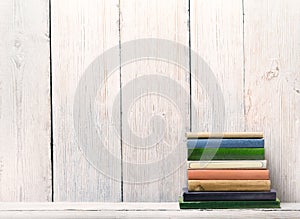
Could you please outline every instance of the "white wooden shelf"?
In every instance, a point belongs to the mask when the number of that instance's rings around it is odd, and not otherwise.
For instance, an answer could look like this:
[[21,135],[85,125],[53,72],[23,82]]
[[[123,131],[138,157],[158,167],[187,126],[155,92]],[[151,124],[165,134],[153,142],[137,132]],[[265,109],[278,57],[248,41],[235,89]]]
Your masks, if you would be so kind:
[[281,209],[230,209],[222,210],[224,209],[196,210],[180,210],[178,204],[173,202],[169,203],[90,203],[60,203],[0,203],[0,218],[79,218],[84,218],[88,219],[93,218],[242,218],[246,217],[255,218],[300,218],[300,203],[281,203]]

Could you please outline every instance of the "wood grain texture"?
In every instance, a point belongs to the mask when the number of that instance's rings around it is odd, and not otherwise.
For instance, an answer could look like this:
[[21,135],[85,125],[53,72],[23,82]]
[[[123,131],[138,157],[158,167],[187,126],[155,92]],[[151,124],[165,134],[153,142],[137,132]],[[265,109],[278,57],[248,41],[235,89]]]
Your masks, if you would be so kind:
[[[125,109],[125,104],[130,100],[124,95],[122,99],[122,112],[123,134],[122,151],[123,157],[124,201],[176,201],[181,189],[186,182],[186,167],[184,162],[186,154],[183,140],[184,134],[189,128],[189,73],[168,61],[146,59],[134,62],[122,67],[121,72],[122,89],[131,82],[132,94],[143,88],[138,81],[140,77],[158,76],[158,81],[142,81],[142,86],[149,86],[149,90],[142,95],[137,95],[131,105],[131,109]],[[143,38],[154,38],[165,39],[182,44],[188,47],[188,9],[186,0],[174,1],[170,0],[164,1],[154,0],[140,1],[136,0],[131,2],[121,0],[120,4],[121,14],[121,22],[120,37],[121,43],[131,40]],[[153,48],[156,54],[165,53],[177,53],[176,48],[171,51],[165,51],[161,48],[161,44],[157,43]],[[177,95],[177,98],[161,95],[166,86],[173,95]],[[159,135],[159,139],[152,144],[153,140],[148,137],[154,132]],[[173,158],[167,157],[177,149],[180,151]],[[183,61],[188,64],[188,49]],[[138,142],[133,138],[136,134],[143,141]],[[170,84],[162,84],[163,79],[168,80]],[[124,124],[128,122],[130,129],[124,128]],[[187,95],[180,92],[181,87]],[[158,126],[160,120],[164,125]],[[121,52],[121,60],[125,58]],[[131,168],[132,163],[137,169]],[[184,106],[183,111],[178,110]],[[150,86],[151,82],[156,82]]]
[[245,1],[244,9],[245,17],[245,69],[246,129],[256,131],[263,131],[265,135],[265,139],[266,159],[268,160],[271,178],[272,183],[282,201],[300,201],[300,191],[299,186],[300,174],[300,163],[299,159],[300,149],[299,145],[300,119],[300,96],[299,92],[300,84],[300,29],[299,25],[300,17],[299,2],[296,0],[280,1],[280,0],[271,1],[266,0],[261,2],[255,1]]
[[242,209],[210,210],[180,210],[178,202],[160,203],[100,203],[95,202],[93,203],[1,203],[0,218],[31,218],[79,218],[140,218],[217,218],[274,218],[299,218],[300,208],[300,203],[281,203],[281,209]]
[[[271,180],[282,201],[300,201],[299,133],[300,129],[300,29],[299,25],[300,15],[298,0],[270,0],[256,1],[246,0],[212,1],[190,0],[190,23],[188,23],[188,0],[160,1],[91,0],[87,1],[73,0],[51,0],[53,106],[54,180],[54,201],[122,201],[122,190],[124,201],[175,201],[186,183],[186,164],[181,165],[180,160],[186,153],[185,142],[180,142],[183,151],[173,160],[168,157],[186,131],[224,131],[246,131],[264,132],[267,158],[269,165]],[[51,125],[50,111],[49,0],[30,0],[26,2],[19,0],[2,0],[0,4],[0,159],[0,201],[51,201],[50,129]],[[73,106],[76,89],[84,71],[95,58],[109,48],[131,40],[150,37],[167,39],[188,46],[190,33],[191,49],[198,53],[211,68],[223,93],[226,111],[224,120],[213,122],[220,110],[207,95],[207,89],[214,91],[215,87],[209,85],[206,77],[200,78],[200,84],[186,72],[173,64],[156,60],[140,60],[123,66],[111,74],[105,72],[105,83],[101,84],[92,107],[99,110],[95,118],[89,120],[96,125],[97,131],[107,149],[116,159],[102,162],[104,167],[110,166],[117,177],[110,177],[88,158],[78,143],[74,128]],[[135,99],[127,112],[124,108],[128,100],[125,95],[121,103],[115,103],[116,97],[130,82],[133,91],[141,86],[134,80],[154,74],[171,80],[192,95],[191,99],[196,108],[191,111],[189,98],[182,98],[177,89],[177,100],[168,98],[151,91]],[[147,140],[138,145],[133,135],[146,139],[154,129],[157,133],[163,133],[157,143],[145,148]],[[123,136],[128,138],[121,143],[117,125],[121,127],[127,121],[131,129],[122,128]],[[206,69],[202,65],[191,59],[191,66],[200,71]],[[158,177],[153,181],[146,180],[152,170],[157,171]],[[115,123],[113,112],[122,115],[122,121]],[[165,123],[161,126],[153,123],[157,117]],[[141,169],[132,170],[128,164],[137,164]],[[158,44],[154,49],[159,54],[162,50]],[[157,80],[158,88],[169,87],[168,83],[162,86]],[[186,108],[181,113],[176,103]],[[149,169],[142,168],[144,164],[149,164]],[[114,60],[105,60],[108,66]],[[176,90],[176,86],[170,86],[170,91]],[[275,216],[271,211],[264,215]],[[190,61],[188,53],[186,62]],[[112,218],[115,213],[110,211]]]
[[[160,211],[173,212],[180,211],[178,201],[174,202],[118,202],[81,202],[25,202],[1,202],[0,212],[11,211],[72,211],[76,212],[77,211],[94,211],[98,212],[105,211],[153,211],[151,212]],[[281,203],[281,209],[272,209],[276,212],[283,211],[300,211],[300,203]],[[236,210],[232,210],[228,209],[227,212],[234,212],[239,213],[240,211]],[[256,211],[261,213],[265,211],[264,209],[256,209]],[[199,214],[197,215],[200,216],[199,211],[195,211]],[[184,212],[187,213],[187,211]],[[217,211],[214,212],[217,213]]]
[[[207,93],[215,93],[216,86],[206,74],[202,73],[198,83],[193,77],[192,79],[191,88],[192,101],[197,106],[195,110],[191,112],[192,132],[200,132],[209,131],[214,132],[218,131],[235,132],[244,131],[244,114],[243,110],[244,106],[243,91],[243,27],[242,0],[236,0],[225,1],[219,0],[208,1],[204,0],[191,0],[190,6],[191,20],[191,49],[199,54],[211,69],[220,87],[223,94],[225,107],[225,118],[219,118],[215,117],[221,113],[220,106],[213,105],[213,97],[209,97]],[[205,66],[197,59],[191,61],[192,70],[202,72],[207,70]],[[192,75],[196,73],[192,72]]]
[[[88,108],[98,108],[96,118],[92,117],[88,118],[89,122],[96,125],[97,129],[97,133],[109,152],[115,156],[115,160],[101,160],[103,166],[97,166],[90,158],[91,154],[86,154],[83,148],[85,146],[78,142],[79,137],[76,133],[74,127],[74,121],[82,118],[74,118],[73,112],[75,93],[80,80],[89,64],[93,62],[99,55],[112,46],[118,46],[119,39],[118,28],[119,12],[117,0],[111,1],[100,1],[92,0],[90,1],[70,0],[64,1],[52,0],[52,16],[53,84],[53,123],[54,159],[55,163],[54,170],[54,201],[121,201],[120,142],[118,137],[114,132],[111,117],[111,109],[113,102],[113,98],[119,91],[119,71],[117,70],[109,77],[109,72],[106,71],[106,67],[111,63],[110,59],[103,60],[105,71],[105,75],[99,75],[106,80],[99,85],[94,83],[98,80],[92,81],[85,81],[87,87],[95,86],[99,86],[98,92],[96,97]],[[100,168],[110,166],[112,172],[116,171],[115,178],[110,177],[106,172],[102,172]],[[80,127],[80,134],[84,135],[84,131],[91,132],[93,127]],[[95,147],[97,142],[93,142],[85,147]],[[91,97],[86,95],[80,104],[85,104],[86,99]],[[100,156],[95,149],[95,156]],[[94,72],[100,70],[95,68]],[[98,77],[96,72],[94,77]]]
[[0,180],[0,201],[51,201],[51,195],[50,127],[50,85],[49,81],[50,77],[49,44],[49,4],[48,0],[32,0],[26,1],[12,0],[5,0],[0,2],[0,58],[1,62],[0,67]]

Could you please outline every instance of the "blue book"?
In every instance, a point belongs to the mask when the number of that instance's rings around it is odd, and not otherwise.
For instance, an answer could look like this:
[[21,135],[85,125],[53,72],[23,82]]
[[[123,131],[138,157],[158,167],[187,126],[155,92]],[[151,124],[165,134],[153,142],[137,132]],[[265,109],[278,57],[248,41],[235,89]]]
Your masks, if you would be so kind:
[[199,148],[218,148],[216,147],[225,148],[264,148],[264,139],[188,139],[187,142],[187,147],[188,149]]

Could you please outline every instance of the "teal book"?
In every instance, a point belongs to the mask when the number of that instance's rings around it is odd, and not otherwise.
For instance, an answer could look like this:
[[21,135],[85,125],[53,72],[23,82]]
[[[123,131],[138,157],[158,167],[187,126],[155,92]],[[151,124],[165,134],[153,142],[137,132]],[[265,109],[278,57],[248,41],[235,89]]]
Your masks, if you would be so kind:
[[188,159],[189,161],[202,160],[264,160],[264,148],[195,148],[193,149],[188,149]]
[[276,200],[270,201],[197,201],[187,202],[183,201],[182,197],[180,197],[179,200],[179,205],[180,209],[231,209],[260,208],[280,208],[280,200],[277,198]]

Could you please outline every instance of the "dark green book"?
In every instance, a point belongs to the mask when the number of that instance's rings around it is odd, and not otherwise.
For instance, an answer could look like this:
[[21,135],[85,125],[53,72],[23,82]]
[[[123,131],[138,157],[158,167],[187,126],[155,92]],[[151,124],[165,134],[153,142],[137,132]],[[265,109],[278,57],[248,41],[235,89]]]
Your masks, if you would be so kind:
[[280,200],[277,198],[276,200],[270,201],[202,201],[184,202],[182,198],[183,197],[180,197],[179,202],[180,209],[229,209],[256,208],[280,208]]
[[264,160],[264,148],[196,148],[192,149],[188,149],[188,159],[189,161],[198,160],[249,160]]

